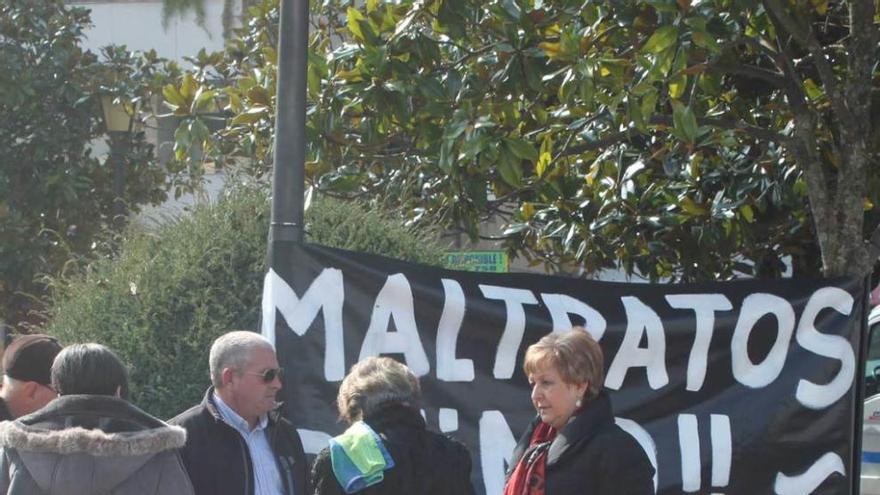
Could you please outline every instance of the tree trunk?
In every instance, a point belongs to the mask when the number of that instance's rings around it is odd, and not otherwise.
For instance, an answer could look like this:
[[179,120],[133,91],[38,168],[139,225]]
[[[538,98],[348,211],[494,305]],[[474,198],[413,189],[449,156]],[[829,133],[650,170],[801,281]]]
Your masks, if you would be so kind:
[[[875,6],[873,0],[854,0],[850,2],[850,36],[846,48],[848,58],[846,74],[841,77],[835,75],[823,47],[819,44],[810,26],[798,25],[787,15],[780,1],[766,0],[765,4],[772,13],[777,29],[784,29],[796,43],[808,51],[830,102],[833,113],[830,126],[836,138],[829,151],[840,161],[835,165],[824,158],[816,137],[819,130],[818,116],[805,100],[797,72],[793,70],[790,53],[784,54],[790,64],[784,68],[790,82],[786,89],[794,114],[794,143],[789,149],[804,171],[817,242],[820,249],[824,276],[863,276],[871,271],[880,249],[865,241],[864,222],[864,202],[866,198],[869,167],[876,154],[872,146],[871,96],[873,69],[878,35],[874,24]],[[787,41],[779,46],[784,51]]]

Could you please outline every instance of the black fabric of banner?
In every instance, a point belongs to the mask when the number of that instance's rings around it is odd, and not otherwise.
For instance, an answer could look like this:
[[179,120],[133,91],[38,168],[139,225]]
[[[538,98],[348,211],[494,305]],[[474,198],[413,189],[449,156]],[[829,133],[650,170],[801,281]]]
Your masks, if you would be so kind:
[[[860,338],[866,311],[862,280],[759,280],[698,284],[631,284],[600,282],[530,274],[492,274],[451,271],[319,246],[275,242],[270,253],[272,265],[264,286],[263,333],[276,342],[280,363],[288,370],[282,392],[288,418],[299,428],[308,451],[315,453],[346,427],[337,420],[335,398],[341,378],[367,348],[403,360],[421,375],[423,409],[429,428],[446,431],[469,447],[473,461],[473,483],[478,493],[500,494],[511,449],[535,413],[521,365],[526,348],[553,329],[563,330],[568,320],[598,334],[605,354],[606,384],[622,427],[638,439],[657,467],[657,494],[690,492],[736,494],[792,493],[851,494],[854,474],[854,442]],[[340,341],[329,337],[341,323]],[[365,341],[372,324],[374,336]],[[457,329],[451,352],[449,342]]]

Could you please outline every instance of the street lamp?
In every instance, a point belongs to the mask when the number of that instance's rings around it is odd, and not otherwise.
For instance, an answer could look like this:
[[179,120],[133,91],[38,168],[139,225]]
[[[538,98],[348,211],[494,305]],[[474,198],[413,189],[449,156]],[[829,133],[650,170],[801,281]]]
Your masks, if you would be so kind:
[[109,137],[109,159],[113,167],[112,171],[114,200],[113,209],[113,224],[120,226],[124,225],[127,212],[125,200],[126,169],[125,164],[125,158],[130,143],[131,133],[134,128],[135,120],[124,104],[118,101],[111,95],[101,95],[101,101],[105,130]]

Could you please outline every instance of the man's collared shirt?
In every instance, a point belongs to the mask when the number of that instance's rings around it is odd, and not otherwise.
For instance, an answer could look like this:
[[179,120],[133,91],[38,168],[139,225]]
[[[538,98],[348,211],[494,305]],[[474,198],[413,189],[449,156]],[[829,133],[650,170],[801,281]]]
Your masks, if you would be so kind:
[[283,495],[284,491],[281,477],[275,457],[271,449],[266,433],[266,428],[268,424],[268,416],[264,414],[260,418],[258,423],[254,429],[250,430],[248,422],[239,415],[221,399],[215,392],[213,398],[217,406],[218,411],[222,419],[239,433],[246,442],[251,458],[254,473],[255,495]]

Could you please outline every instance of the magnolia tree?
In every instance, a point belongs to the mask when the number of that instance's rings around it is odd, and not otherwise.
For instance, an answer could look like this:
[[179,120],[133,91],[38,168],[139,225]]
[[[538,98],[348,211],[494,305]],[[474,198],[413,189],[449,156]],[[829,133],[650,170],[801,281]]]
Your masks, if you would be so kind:
[[[313,3],[308,76],[307,180],[312,188],[334,195],[359,197],[401,208],[413,222],[432,221],[479,238],[482,221],[493,216],[508,225],[501,238],[512,252],[537,261],[580,266],[588,273],[616,265],[654,279],[692,280],[732,276],[736,273],[778,277],[788,256],[797,274],[864,275],[878,258],[869,236],[878,223],[877,121],[878,111],[878,11],[874,0],[831,2],[820,0],[645,0],[641,1],[433,0],[352,3],[328,0]],[[177,138],[178,159],[186,161],[192,148],[245,163],[257,175],[271,168],[276,64],[277,4],[268,1],[249,10],[250,18],[226,52],[201,56],[194,71],[164,93],[184,121]],[[228,120],[223,130],[211,134],[204,121],[211,112]]]
[[87,9],[65,6],[61,0],[6,0],[0,4],[0,123],[0,322],[16,326],[39,322],[33,311],[42,308],[41,298],[48,289],[42,275],[55,274],[71,265],[71,261],[89,257],[106,237],[106,227],[113,222],[114,206],[124,201],[130,211],[137,211],[140,204],[161,202],[165,197],[165,171],[157,165],[152,147],[137,131],[124,134],[124,150],[118,156],[125,181],[113,183],[118,166],[92,152],[92,144],[107,137],[101,117],[100,95],[109,95],[136,117],[145,117],[151,94],[161,88],[166,77],[175,77],[174,71],[153,53],[132,53],[120,47],[109,47],[98,54],[82,49],[83,31],[90,23]]

